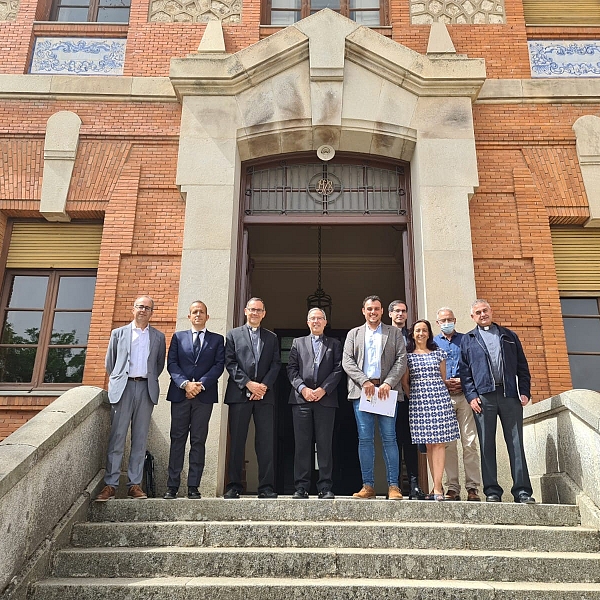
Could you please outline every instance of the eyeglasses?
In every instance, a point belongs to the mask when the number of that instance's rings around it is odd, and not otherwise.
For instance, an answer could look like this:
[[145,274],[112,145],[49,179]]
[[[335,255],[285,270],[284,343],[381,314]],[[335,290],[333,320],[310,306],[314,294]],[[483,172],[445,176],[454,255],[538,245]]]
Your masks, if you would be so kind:
[[407,313],[407,310],[403,309],[394,309],[390,312],[397,313],[401,313],[399,314],[406,313]]
[[437,323],[452,323],[456,322],[456,319],[454,318],[448,318],[444,319],[439,319],[438,318]]
[[149,306],[141,305],[134,305],[134,308],[141,311],[153,311],[153,307]]
[[264,309],[252,308],[246,308],[245,310],[249,312],[249,313],[260,314],[264,312]]
[[307,320],[309,321],[322,321],[326,320],[322,317],[312,317]]

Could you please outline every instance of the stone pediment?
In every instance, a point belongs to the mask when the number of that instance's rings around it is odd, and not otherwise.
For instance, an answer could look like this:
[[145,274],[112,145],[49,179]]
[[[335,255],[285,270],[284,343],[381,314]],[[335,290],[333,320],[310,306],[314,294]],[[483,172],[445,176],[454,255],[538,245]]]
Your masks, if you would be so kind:
[[485,79],[485,63],[483,59],[473,59],[450,53],[422,55],[366,27],[362,26],[331,10],[325,9],[256,43],[233,54],[202,52],[171,60],[170,78],[179,98],[189,95],[236,95],[303,62],[308,61],[311,82],[328,81],[343,81],[346,61],[354,63],[419,96],[460,96],[475,99]]

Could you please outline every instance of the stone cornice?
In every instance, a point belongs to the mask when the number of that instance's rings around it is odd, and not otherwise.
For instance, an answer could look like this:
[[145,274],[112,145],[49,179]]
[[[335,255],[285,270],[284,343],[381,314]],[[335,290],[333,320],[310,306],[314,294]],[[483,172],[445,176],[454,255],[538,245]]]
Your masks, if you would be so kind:
[[600,103],[600,79],[590,79],[564,78],[566,79],[490,79],[486,80],[477,99],[476,104],[508,104],[581,103]]
[[484,59],[470,59],[460,55],[454,56],[444,55],[437,58],[430,58],[375,33],[362,26],[346,38],[346,58],[351,61],[420,96],[452,96],[469,97],[475,101],[486,78],[485,63]]
[[307,59],[309,55],[308,37],[292,26],[232,55],[217,56],[213,55],[193,54],[183,58],[175,58],[171,60],[170,77],[173,86],[179,98],[188,95],[236,95],[282,72]]
[[[130,102],[134,101],[163,102],[178,102],[177,96],[168,77],[145,77],[49,75],[0,74],[0,99],[26,99]],[[600,104],[600,79],[581,79],[570,78],[537,80],[527,79],[485,79],[475,102],[477,104],[501,104],[588,103]],[[474,79],[442,81],[415,78],[414,74],[403,75],[400,68],[377,56],[371,63],[370,69],[410,90],[415,91],[413,85],[424,85],[422,95],[436,95],[436,91],[443,90],[443,95],[468,95],[460,86],[462,80],[469,86],[476,86]],[[369,69],[369,62],[363,58],[359,61],[354,59],[361,51],[351,42],[347,47],[347,58]],[[243,70],[247,86],[258,80],[252,70]],[[434,59],[430,62],[446,62],[446,59]],[[207,94],[210,90],[202,87],[202,94]],[[457,94],[451,94],[453,85]],[[218,87],[217,79],[212,82]],[[301,50],[307,53],[307,46]],[[221,87],[219,93],[224,93]]]
[[7,99],[42,99],[46,100],[59,99],[63,100],[67,99],[89,101],[113,101],[126,102],[130,101],[171,102],[176,102],[177,98],[168,77],[134,77],[110,76],[43,75],[0,74],[0,98]]

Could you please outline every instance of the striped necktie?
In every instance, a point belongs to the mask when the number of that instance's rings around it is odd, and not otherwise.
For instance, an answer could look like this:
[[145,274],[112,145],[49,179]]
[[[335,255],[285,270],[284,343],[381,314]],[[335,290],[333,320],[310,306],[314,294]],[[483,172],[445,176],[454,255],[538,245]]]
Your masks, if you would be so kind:
[[314,354],[314,360],[313,375],[315,386],[317,383],[317,378],[320,361],[320,356],[322,348],[322,337],[312,337],[312,342]]

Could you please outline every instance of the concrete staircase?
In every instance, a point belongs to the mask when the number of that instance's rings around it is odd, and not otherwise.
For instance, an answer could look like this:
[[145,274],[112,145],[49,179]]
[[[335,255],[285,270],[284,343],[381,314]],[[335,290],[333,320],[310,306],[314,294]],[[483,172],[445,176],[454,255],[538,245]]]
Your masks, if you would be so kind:
[[267,501],[253,499],[159,500],[116,500],[90,508],[89,521],[74,526],[71,546],[55,554],[52,577],[38,582],[31,591],[32,600],[162,599],[169,600],[289,600],[308,599],[337,600],[462,599],[575,600],[600,599],[600,532],[580,527],[578,507],[563,505],[531,505],[379,500],[361,501],[344,498],[333,501],[280,499]]

